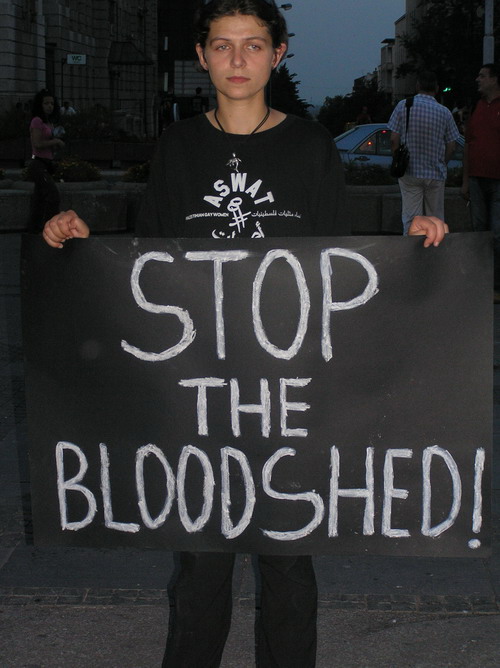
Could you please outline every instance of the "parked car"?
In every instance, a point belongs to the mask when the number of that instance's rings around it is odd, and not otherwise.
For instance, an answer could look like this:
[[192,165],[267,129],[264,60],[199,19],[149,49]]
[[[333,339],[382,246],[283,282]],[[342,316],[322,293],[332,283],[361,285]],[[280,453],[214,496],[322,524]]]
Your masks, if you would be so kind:
[[[379,165],[389,169],[392,159],[390,141],[391,132],[385,124],[373,124],[358,125],[334,138],[342,160],[346,164],[353,163],[361,166],[368,165]],[[457,142],[455,153],[448,164],[448,168],[458,168],[462,166],[464,146],[464,138],[462,135]]]

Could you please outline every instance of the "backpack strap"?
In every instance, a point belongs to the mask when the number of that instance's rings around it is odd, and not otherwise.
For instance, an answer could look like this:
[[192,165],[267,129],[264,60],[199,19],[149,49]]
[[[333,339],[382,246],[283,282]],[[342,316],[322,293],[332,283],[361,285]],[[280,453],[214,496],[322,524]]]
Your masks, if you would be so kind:
[[410,114],[410,110],[413,104],[414,98],[412,95],[411,97],[407,98],[405,103],[406,109],[406,116],[405,137],[405,141],[406,141],[408,130],[409,120]]

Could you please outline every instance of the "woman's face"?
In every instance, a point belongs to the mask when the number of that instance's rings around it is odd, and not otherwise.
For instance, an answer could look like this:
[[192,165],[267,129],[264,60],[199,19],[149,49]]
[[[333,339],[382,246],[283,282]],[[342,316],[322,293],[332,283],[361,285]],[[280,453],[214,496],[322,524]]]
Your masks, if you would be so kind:
[[42,106],[45,116],[48,117],[53,113],[54,109],[54,98],[51,96],[44,96],[42,102]]
[[196,47],[201,65],[208,70],[213,84],[220,95],[236,100],[250,99],[262,93],[269,79],[272,69],[278,65],[286,50],[285,44],[273,49],[271,36],[266,26],[261,24],[256,17],[238,14],[234,16],[226,16],[212,22],[204,50],[199,43]]

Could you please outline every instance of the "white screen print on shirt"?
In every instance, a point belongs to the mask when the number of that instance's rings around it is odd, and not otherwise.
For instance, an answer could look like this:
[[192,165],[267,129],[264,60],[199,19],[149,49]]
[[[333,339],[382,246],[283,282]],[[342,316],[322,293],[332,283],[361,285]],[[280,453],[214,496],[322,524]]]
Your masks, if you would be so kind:
[[250,179],[247,172],[233,172],[225,178],[216,180],[213,184],[213,191],[202,198],[207,203],[214,209],[208,212],[200,212],[189,214],[186,218],[186,222],[201,218],[213,218],[216,222],[211,234],[213,238],[235,238],[241,236],[256,238],[265,238],[265,219],[270,217],[288,218],[298,220],[302,217],[299,212],[286,209],[272,208],[275,200],[272,190],[268,189],[262,179]]

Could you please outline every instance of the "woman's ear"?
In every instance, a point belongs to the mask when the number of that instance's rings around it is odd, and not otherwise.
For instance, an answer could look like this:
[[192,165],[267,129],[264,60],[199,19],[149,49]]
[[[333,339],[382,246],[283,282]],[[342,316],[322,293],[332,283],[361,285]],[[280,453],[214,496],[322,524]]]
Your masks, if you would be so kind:
[[272,65],[273,69],[275,69],[279,64],[282,60],[286,52],[288,47],[285,43],[281,43],[278,47],[274,49],[274,53]]
[[205,58],[204,51],[204,50],[200,44],[196,44],[196,50],[199,60],[201,66],[204,70],[208,71],[208,65]]

